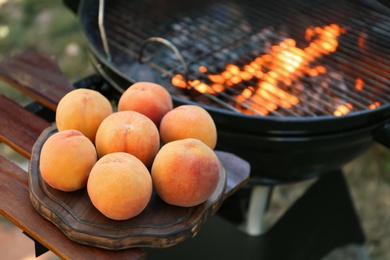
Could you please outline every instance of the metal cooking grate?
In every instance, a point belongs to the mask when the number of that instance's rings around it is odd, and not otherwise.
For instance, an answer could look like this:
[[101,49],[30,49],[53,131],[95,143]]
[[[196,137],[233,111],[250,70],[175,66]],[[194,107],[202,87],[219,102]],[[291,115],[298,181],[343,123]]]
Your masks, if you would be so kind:
[[[171,79],[180,73],[191,82],[193,88],[198,84],[212,85],[209,75],[219,75],[225,71],[228,64],[233,64],[240,70],[260,56],[272,54],[270,50],[288,38],[294,39],[297,47],[304,50],[318,35],[310,40],[305,39],[305,30],[316,26],[321,28],[335,23],[345,31],[337,37],[338,45],[336,51],[322,55],[306,63],[307,70],[318,68],[325,68],[326,72],[314,76],[300,68],[289,74],[290,83],[280,79],[273,84],[282,94],[275,93],[273,88],[262,89],[264,96],[258,101],[254,98],[259,82],[268,80],[254,76],[233,84],[222,81],[223,91],[216,93],[193,94],[191,98],[198,102],[242,113],[281,116],[302,116],[307,117],[343,114],[372,109],[390,102],[390,51],[388,47],[390,36],[390,18],[366,6],[346,1],[304,3],[300,1],[238,1],[188,2],[184,5],[179,1],[175,7],[171,0],[168,5],[161,1],[123,1],[115,0],[105,7],[104,25],[113,64],[132,79],[133,68],[137,66],[141,47],[149,37],[161,37],[175,46],[179,51],[188,69],[188,73],[184,73],[185,69],[179,56],[166,46],[156,43],[149,43],[145,48],[142,57],[151,68],[157,79],[163,81],[172,94],[188,99],[188,93],[171,85]],[[297,101],[283,106],[283,95],[295,97]],[[268,75],[272,69],[265,63],[259,70]],[[244,90],[252,97],[238,99]],[[291,63],[297,62],[296,57],[292,57]],[[207,67],[207,72],[198,70]]]

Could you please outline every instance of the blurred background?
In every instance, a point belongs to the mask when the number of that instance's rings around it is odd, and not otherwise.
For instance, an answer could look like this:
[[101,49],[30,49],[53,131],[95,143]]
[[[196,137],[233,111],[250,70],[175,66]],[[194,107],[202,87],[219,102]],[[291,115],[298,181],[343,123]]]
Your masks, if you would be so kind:
[[[0,0],[0,60],[31,48],[53,55],[64,73],[70,82],[74,82],[94,72],[88,57],[87,46],[81,33],[77,18],[60,0]],[[361,220],[366,237],[366,244],[364,248],[365,255],[363,259],[384,260],[390,258],[390,151],[386,148],[376,144],[367,152],[349,164],[345,166],[344,170],[357,211]],[[0,216],[0,245],[1,259],[35,259],[34,244],[21,231],[4,217]],[[266,221],[270,225],[284,213],[288,207],[309,186],[310,182],[299,183],[279,186],[275,189],[270,208],[266,215]],[[18,91],[4,83],[0,81],[0,93],[24,105],[32,102]],[[15,153],[3,144],[0,144],[0,153],[15,162],[27,171],[28,161]],[[357,259],[355,254],[348,247],[342,250],[336,250],[325,259]],[[55,255],[49,252],[37,259],[58,259]]]

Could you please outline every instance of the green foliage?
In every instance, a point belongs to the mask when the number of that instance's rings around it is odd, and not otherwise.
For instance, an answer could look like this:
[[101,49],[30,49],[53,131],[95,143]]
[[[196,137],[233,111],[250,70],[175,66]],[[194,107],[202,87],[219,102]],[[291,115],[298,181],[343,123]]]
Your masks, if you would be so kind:
[[[38,1],[24,0],[18,1],[9,1],[1,7],[0,14],[0,26],[8,26],[9,30],[9,34],[3,39],[0,38],[0,59],[2,60],[9,56],[23,51],[29,49],[36,49],[52,55],[56,58],[62,70],[69,80],[72,82],[93,72],[88,56],[87,44],[84,39],[80,30],[77,16],[63,4],[62,0],[40,0]],[[77,48],[78,51],[69,51],[69,45]]]

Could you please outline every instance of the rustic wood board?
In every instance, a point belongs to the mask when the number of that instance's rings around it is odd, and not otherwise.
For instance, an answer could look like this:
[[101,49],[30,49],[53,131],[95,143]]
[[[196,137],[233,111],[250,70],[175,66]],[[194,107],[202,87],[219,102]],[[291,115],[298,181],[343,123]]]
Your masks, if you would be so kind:
[[34,146],[29,167],[29,187],[30,199],[35,209],[43,216],[53,223],[70,239],[79,243],[106,249],[117,250],[135,247],[151,247],[162,248],[172,246],[196,235],[205,221],[217,212],[223,201],[225,193],[227,179],[225,169],[221,166],[220,181],[216,190],[208,200],[200,205],[188,208],[169,205],[164,202],[154,193],[146,209],[139,215],[128,220],[122,221],[111,220],[99,212],[91,203],[85,188],[75,192],[63,192],[52,188],[43,180],[39,171],[39,158],[42,146],[49,136],[58,130],[53,126],[43,131]]

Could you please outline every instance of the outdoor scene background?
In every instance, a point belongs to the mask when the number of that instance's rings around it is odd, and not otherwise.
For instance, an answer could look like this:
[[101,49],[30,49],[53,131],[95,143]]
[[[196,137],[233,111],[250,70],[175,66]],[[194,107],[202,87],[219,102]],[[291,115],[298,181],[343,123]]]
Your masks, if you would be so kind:
[[[54,56],[65,75],[71,83],[94,72],[88,58],[87,45],[80,30],[77,18],[73,13],[64,6],[61,0],[0,0],[0,61],[15,54],[31,48],[37,49]],[[366,249],[371,259],[385,260],[390,258],[390,151],[379,144],[374,147],[344,168],[346,177],[351,189],[351,193],[353,198],[367,238]],[[3,259],[35,259],[32,242],[22,234],[20,230],[6,219],[0,216],[0,251]],[[283,185],[276,188],[270,210],[267,214],[267,220],[270,224],[281,215],[305,187],[306,183],[299,184]],[[25,105],[32,101],[16,90],[0,81],[0,93]],[[0,150],[1,154],[20,164],[26,170],[28,161],[18,156],[4,144],[0,144]],[[55,255],[49,254],[42,255],[41,259],[56,259]],[[335,255],[331,259],[346,259]]]

